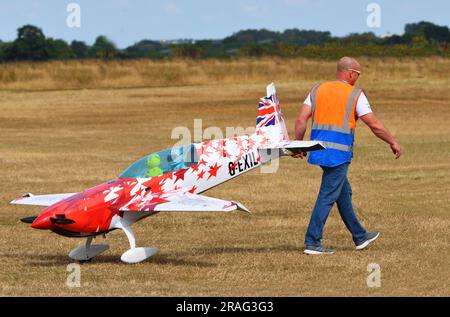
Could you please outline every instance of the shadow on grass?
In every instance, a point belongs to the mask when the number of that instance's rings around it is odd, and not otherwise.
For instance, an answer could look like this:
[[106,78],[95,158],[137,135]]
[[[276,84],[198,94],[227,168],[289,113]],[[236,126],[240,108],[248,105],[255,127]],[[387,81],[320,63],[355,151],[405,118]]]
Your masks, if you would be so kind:
[[[163,265],[184,266],[207,267],[214,267],[218,265],[210,262],[186,259],[187,257],[200,256],[211,256],[223,254],[252,253],[293,252],[301,252],[301,247],[290,245],[277,245],[279,246],[255,247],[250,246],[246,247],[234,247],[230,246],[206,248],[196,248],[189,251],[171,253],[169,254],[158,254],[136,265]],[[26,255],[26,259],[29,261],[28,264],[34,267],[49,267],[65,265],[72,263],[79,263],[79,262],[71,259],[66,255],[59,254],[47,255]],[[105,263],[116,265],[130,266],[130,264],[123,263],[120,259],[120,255],[100,255],[90,261],[80,263],[82,265],[93,265]],[[25,257],[22,254],[20,258]]]
[[[127,266],[134,265],[132,264],[126,264],[120,260],[120,255],[100,255],[90,261],[80,263],[80,262],[71,259],[66,255],[36,255],[27,257],[32,260],[28,263],[35,267],[51,267],[61,265],[67,265],[71,263],[78,263],[82,265],[100,264],[104,263]],[[212,267],[217,266],[212,263],[201,261],[189,260],[161,254],[158,254],[142,262],[137,264],[138,265],[154,264],[159,265],[189,266],[204,267]]]
[[223,247],[203,248],[199,248],[193,249],[191,254],[213,255],[224,254],[247,253],[260,253],[283,252],[302,252],[303,249],[300,247],[292,245],[273,245],[275,246],[257,247],[252,246],[242,247],[235,247],[227,246]]

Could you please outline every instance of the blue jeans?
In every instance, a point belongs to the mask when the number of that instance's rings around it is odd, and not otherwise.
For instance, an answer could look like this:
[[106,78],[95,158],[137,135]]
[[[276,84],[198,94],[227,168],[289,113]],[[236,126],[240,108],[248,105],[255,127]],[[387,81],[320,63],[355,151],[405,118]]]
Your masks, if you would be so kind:
[[329,167],[321,166],[323,173],[321,186],[310,221],[306,235],[305,242],[305,246],[320,246],[324,227],[326,221],[333,205],[336,201],[341,218],[351,233],[355,244],[358,245],[365,239],[367,232],[360,223],[353,209],[351,197],[352,197],[352,190],[346,174],[350,163],[345,163],[335,167]]

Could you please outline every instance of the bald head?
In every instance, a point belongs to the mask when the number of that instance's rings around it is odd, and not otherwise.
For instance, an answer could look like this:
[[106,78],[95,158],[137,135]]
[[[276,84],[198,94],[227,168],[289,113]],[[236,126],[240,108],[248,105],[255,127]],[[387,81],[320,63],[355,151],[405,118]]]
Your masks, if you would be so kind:
[[337,71],[340,72],[347,71],[350,69],[356,70],[360,71],[360,65],[357,60],[351,57],[342,57],[338,62],[337,67]]
[[338,61],[337,66],[337,74],[336,76],[338,80],[341,80],[346,82],[352,85],[354,85],[357,80],[358,80],[361,69],[359,62],[355,59],[351,57],[343,57]]

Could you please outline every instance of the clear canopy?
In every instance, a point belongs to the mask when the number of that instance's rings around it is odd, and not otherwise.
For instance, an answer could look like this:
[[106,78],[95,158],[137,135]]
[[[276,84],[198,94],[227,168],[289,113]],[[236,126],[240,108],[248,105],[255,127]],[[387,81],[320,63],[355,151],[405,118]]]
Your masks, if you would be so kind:
[[190,144],[179,147],[175,147],[151,154],[142,158],[131,165],[118,177],[121,178],[148,178],[158,176],[169,172],[173,172],[177,170],[190,167],[198,163],[198,158],[197,151],[194,145]]

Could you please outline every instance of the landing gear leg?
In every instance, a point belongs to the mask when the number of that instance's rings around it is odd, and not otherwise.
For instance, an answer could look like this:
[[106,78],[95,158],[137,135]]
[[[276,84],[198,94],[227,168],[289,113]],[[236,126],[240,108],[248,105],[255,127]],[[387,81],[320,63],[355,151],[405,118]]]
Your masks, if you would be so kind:
[[129,250],[122,254],[121,259],[124,263],[138,263],[143,261],[149,258],[154,255],[158,252],[158,248],[148,247],[140,247],[136,248],[136,244],[134,234],[130,226],[122,226],[121,228],[124,232],[129,240],[130,246]]

